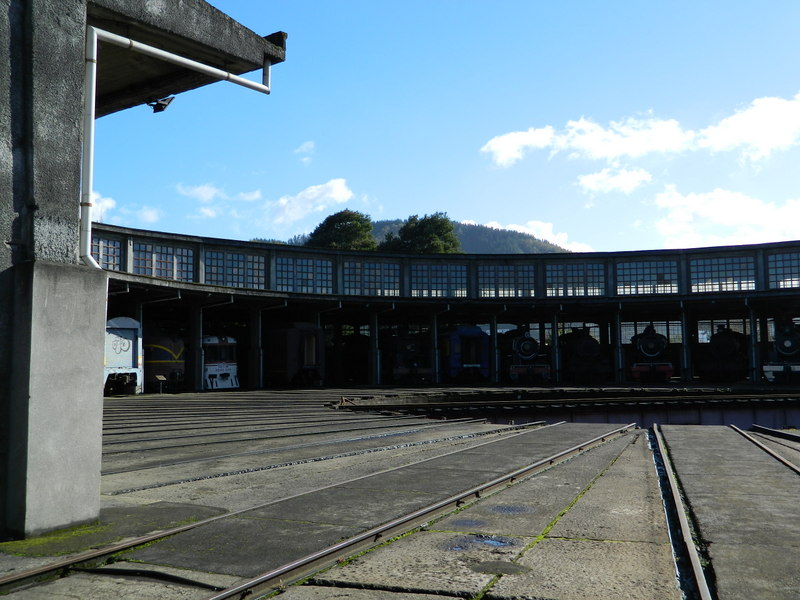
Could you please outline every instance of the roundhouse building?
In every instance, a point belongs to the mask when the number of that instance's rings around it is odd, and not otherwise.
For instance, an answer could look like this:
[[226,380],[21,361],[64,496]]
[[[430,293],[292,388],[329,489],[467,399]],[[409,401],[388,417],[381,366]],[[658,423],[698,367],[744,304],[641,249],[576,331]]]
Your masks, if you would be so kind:
[[[235,343],[238,385],[249,388],[301,385],[508,384],[602,385],[648,382],[746,383],[792,381],[800,363],[800,242],[693,249],[602,253],[515,255],[414,255],[332,251],[294,246],[197,237],[94,224],[91,251],[109,276],[108,318],[129,317],[142,323],[145,349],[145,387],[199,390],[209,387],[205,338],[225,339]],[[177,345],[170,360],[178,359],[168,377],[154,378],[156,360],[148,361],[148,348],[163,348],[166,339]]]

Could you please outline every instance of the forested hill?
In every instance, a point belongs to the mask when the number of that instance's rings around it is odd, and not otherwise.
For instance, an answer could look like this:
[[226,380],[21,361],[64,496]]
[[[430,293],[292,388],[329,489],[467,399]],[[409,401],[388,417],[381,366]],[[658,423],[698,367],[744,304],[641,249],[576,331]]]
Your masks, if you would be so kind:
[[[452,221],[455,233],[461,244],[462,252],[470,254],[527,254],[568,252],[569,251],[549,242],[541,240],[531,235],[504,229],[500,229],[479,225],[468,225]],[[398,220],[383,220],[373,222],[372,233],[378,243],[383,241],[387,233],[391,232],[397,235],[404,221]],[[258,238],[251,240],[274,243],[284,243],[292,245],[303,245],[308,241],[309,235],[296,235],[285,242],[279,240]]]
[[[529,234],[479,225],[470,225],[453,222],[455,233],[459,239],[464,253],[473,254],[508,254],[531,253],[556,253],[569,251],[554,244],[539,239]],[[377,221],[373,222],[373,235],[380,243],[388,232],[397,233],[404,221],[398,219]]]

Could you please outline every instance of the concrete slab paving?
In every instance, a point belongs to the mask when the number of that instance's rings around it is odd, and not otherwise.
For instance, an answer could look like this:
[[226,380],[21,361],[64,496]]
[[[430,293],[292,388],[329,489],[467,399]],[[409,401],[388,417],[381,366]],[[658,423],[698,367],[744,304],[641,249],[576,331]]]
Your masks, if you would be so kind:
[[687,502],[695,519],[699,537],[706,546],[720,598],[800,598],[796,557],[800,555],[800,523],[798,519],[797,499],[800,495],[800,478],[793,472],[731,429],[724,427],[662,427],[677,476],[683,487]]
[[[689,498],[696,521],[699,527],[704,541],[712,543],[780,545],[784,547],[798,549],[798,555],[800,559],[800,496],[780,495],[772,496],[766,488],[764,494],[694,493]],[[764,506],[769,506],[769,513],[765,515]]]
[[629,600],[678,600],[682,597],[678,591],[674,572],[663,567],[672,563],[670,546],[647,543],[590,541],[586,540],[546,539],[537,544],[516,562],[528,570],[524,572],[504,575],[486,594],[486,600],[539,600],[544,598],[563,600],[618,600],[622,598]]
[[[513,432],[500,430],[496,427],[488,428],[483,425],[473,424],[469,426],[458,426],[444,434],[439,430],[432,431],[426,430],[401,438],[381,438],[346,442],[339,441],[326,446],[283,447],[264,453],[254,453],[258,449],[252,445],[245,449],[252,453],[210,460],[195,461],[104,475],[101,482],[103,494],[116,494],[130,490],[139,490],[161,487],[187,481],[197,481],[231,474],[252,472],[296,465],[305,461],[314,462],[324,459],[336,460],[332,457],[362,456],[381,451],[394,453],[402,450],[405,445],[422,448],[437,445],[447,446],[459,443],[459,436],[465,442],[474,445]],[[130,456],[131,464],[141,462],[134,456]],[[439,438],[440,442],[431,442]],[[117,467],[122,463],[115,463]]]
[[230,511],[251,507],[258,503],[253,499],[279,499],[372,474],[391,468],[438,456],[485,441],[485,439],[471,438],[444,443],[401,448],[386,452],[379,452],[290,465],[280,468],[235,474],[220,478],[211,478],[160,487],[149,488],[116,496],[105,494],[102,499],[107,503],[123,502],[147,503],[160,500],[201,503],[225,508]]
[[510,535],[540,535],[562,510],[566,509],[596,475],[606,467],[631,441],[627,438],[620,438],[609,442],[525,480],[481,500],[466,510],[436,522],[431,528],[437,530]]
[[797,600],[800,596],[800,570],[791,567],[787,573],[787,557],[789,563],[795,562],[800,555],[800,547],[788,548],[752,543],[748,547],[748,552],[752,554],[753,560],[741,560],[742,548],[737,544],[711,544],[708,551],[713,564],[716,577],[717,598],[727,600],[752,600],[758,598],[773,600]]
[[211,593],[207,590],[201,590],[195,587],[160,581],[135,580],[128,577],[77,573],[67,578],[55,580],[33,588],[17,590],[3,597],[15,600],[87,600],[91,599],[152,600],[200,600]]
[[310,511],[306,503],[294,499],[290,499],[242,514],[245,518],[268,519],[276,519],[358,526],[368,523],[381,524],[392,519],[419,509],[432,503],[436,498],[430,494],[408,490],[392,490],[390,499],[386,494],[377,494],[357,486],[344,485],[322,490],[315,494],[315,504],[320,505],[320,510]]
[[407,593],[409,592],[394,592],[382,590],[372,590],[318,586],[296,586],[288,589],[277,597],[281,600],[444,600],[453,596]]
[[232,518],[180,534],[145,547],[123,554],[124,559],[162,565],[244,577],[251,577],[284,564],[290,559],[307,555],[360,532],[365,528],[356,526],[344,526],[316,523],[245,518]]
[[[430,525],[429,530],[407,536],[316,577],[314,582],[357,587],[364,586],[390,590],[458,594],[468,597],[485,590],[487,599],[594,598],[630,598],[679,600],[680,596],[655,470],[644,435],[631,435],[602,445],[564,463],[471,504],[468,508]],[[562,514],[599,474],[603,473],[566,513]],[[480,545],[496,545],[489,553]],[[493,576],[489,579],[475,576],[475,572]],[[632,506],[627,506],[627,499],[633,496]],[[469,554],[478,546],[479,554]]]
[[500,572],[519,569],[513,562],[533,537],[495,536],[421,531],[350,561],[346,566],[332,569],[314,577],[311,583],[355,587],[365,586],[400,592],[443,594],[470,597],[480,593]]
[[669,544],[665,514],[661,498],[657,472],[644,435],[640,435],[633,444],[626,447],[620,456],[548,533],[549,537],[579,538],[584,539],[646,542]]
[[[224,510],[218,508],[182,503],[156,502],[150,504],[138,506],[131,505],[106,508],[101,509],[100,519],[95,523],[25,540],[0,543],[0,574],[12,569],[31,568],[38,563],[45,564],[53,560],[29,560],[27,558],[64,556],[111,544],[127,538],[142,536],[155,531],[165,529],[222,514]],[[24,555],[14,558],[13,554]]]

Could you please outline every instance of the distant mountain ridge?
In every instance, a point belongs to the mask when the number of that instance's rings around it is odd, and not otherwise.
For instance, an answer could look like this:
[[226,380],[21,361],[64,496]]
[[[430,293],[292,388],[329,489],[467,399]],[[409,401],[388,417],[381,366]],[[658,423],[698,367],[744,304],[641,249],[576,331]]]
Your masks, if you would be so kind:
[[[454,230],[461,244],[463,252],[469,254],[521,254],[566,253],[570,251],[563,248],[525,233],[479,225],[466,224],[453,222]],[[397,234],[404,221],[400,219],[393,220],[382,220],[373,222],[373,228],[372,232],[377,242],[383,241],[387,233],[391,232]],[[257,238],[253,240],[274,243],[285,243],[291,245],[304,245],[308,238],[307,234],[294,236],[285,242],[277,240]]]
[[[513,254],[564,253],[569,251],[563,248],[525,233],[479,225],[466,224],[453,222],[455,232],[461,243],[462,251],[469,254]],[[380,243],[388,232],[397,233],[404,222],[400,219],[375,221],[373,225],[373,235]]]

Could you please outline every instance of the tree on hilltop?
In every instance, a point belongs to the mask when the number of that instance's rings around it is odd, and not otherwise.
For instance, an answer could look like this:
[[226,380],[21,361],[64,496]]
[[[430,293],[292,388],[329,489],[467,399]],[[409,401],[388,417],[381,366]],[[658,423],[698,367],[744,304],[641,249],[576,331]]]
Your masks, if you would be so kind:
[[461,253],[461,244],[455,233],[453,222],[447,217],[446,213],[435,213],[420,218],[416,215],[409,217],[400,228],[397,235],[390,232],[378,246],[378,250],[389,252],[424,254]]
[[376,249],[377,244],[372,234],[372,222],[369,216],[359,212],[346,209],[327,217],[308,237],[304,245],[310,247],[340,250],[363,250],[367,251]]

